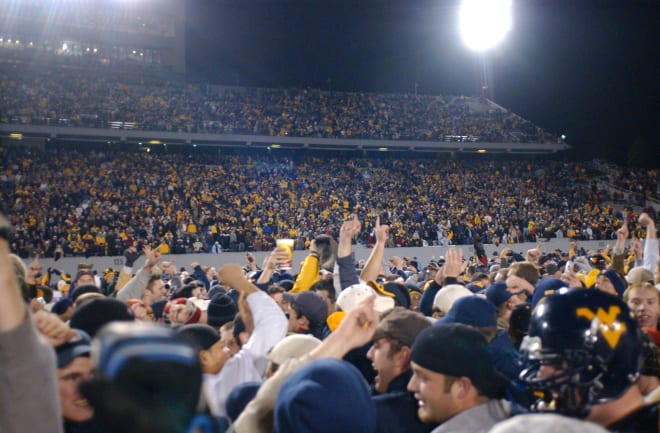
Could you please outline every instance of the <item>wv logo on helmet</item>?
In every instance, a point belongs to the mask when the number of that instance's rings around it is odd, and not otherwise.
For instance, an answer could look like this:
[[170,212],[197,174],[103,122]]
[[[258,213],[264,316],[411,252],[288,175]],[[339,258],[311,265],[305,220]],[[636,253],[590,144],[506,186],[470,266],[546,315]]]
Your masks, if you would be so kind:
[[597,308],[595,313],[591,309],[584,307],[576,309],[576,313],[577,317],[583,317],[591,321],[595,318],[599,320],[599,329],[609,346],[613,349],[617,346],[621,336],[626,330],[626,324],[617,320],[621,312],[620,306],[609,306],[607,313],[602,307]]

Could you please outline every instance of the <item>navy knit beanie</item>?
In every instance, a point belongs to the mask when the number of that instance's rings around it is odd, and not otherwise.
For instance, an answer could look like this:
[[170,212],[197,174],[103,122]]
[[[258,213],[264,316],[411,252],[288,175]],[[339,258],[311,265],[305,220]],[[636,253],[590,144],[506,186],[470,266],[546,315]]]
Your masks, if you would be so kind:
[[298,370],[283,383],[276,400],[274,415],[274,433],[345,433],[350,432],[373,433],[376,426],[375,407],[366,382],[357,368],[345,361],[333,359],[321,359],[310,363]]

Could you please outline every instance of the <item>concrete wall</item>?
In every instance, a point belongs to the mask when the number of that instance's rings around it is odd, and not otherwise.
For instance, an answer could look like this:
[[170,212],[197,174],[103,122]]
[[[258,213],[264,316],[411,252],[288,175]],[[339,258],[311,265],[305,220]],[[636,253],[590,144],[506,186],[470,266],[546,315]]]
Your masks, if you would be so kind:
[[[219,254],[190,254],[178,255],[172,254],[164,256],[163,260],[173,261],[177,267],[185,267],[189,269],[192,262],[198,262],[203,266],[208,265],[218,268],[225,264],[237,263],[242,265],[246,264],[245,253],[223,253]],[[95,270],[101,272],[106,268],[120,269],[124,264],[124,257],[91,257],[87,259],[83,257],[67,257],[56,262],[52,259],[41,258],[40,262],[47,268],[51,266],[71,274],[76,272],[78,263],[92,263]],[[421,264],[426,264],[432,259],[445,255],[448,247],[392,248],[385,249],[385,259],[395,256],[406,257],[416,257]],[[554,239],[548,242],[541,242],[542,251],[550,252],[558,248],[563,251],[568,251],[570,239]],[[608,242],[614,245],[614,241],[609,242],[603,241],[582,241],[578,244],[587,250],[605,248]],[[361,246],[354,246],[355,260],[367,259],[372,249]],[[524,254],[527,250],[536,247],[534,243],[507,245],[515,251]],[[294,264],[302,261],[307,255],[306,251],[294,251]],[[501,251],[504,246],[484,245],[489,258],[493,251]],[[474,249],[470,246],[457,246],[462,249],[466,258],[474,254]],[[268,252],[255,252],[257,262],[260,266]],[[140,257],[135,265],[135,270],[144,263],[144,257]],[[30,260],[25,260],[27,265]]]

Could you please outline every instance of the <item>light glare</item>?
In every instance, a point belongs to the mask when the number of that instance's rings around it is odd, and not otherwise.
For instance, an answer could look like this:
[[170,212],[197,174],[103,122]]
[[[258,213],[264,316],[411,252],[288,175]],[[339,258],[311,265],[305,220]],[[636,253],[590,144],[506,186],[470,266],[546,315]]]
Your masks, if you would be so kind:
[[511,28],[512,24],[511,11],[511,0],[463,0],[459,15],[459,28],[464,41],[469,48],[478,51],[484,51],[490,49],[503,40],[506,34]]

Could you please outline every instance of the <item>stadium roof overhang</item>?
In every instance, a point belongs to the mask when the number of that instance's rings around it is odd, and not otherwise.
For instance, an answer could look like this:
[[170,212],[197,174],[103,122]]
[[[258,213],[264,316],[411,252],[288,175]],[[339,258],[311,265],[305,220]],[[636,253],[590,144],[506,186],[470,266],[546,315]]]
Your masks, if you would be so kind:
[[265,148],[276,147],[284,149],[302,149],[340,151],[362,150],[369,151],[434,152],[497,153],[530,154],[550,154],[569,149],[569,145],[563,142],[554,144],[536,143],[501,143],[464,141],[426,141],[349,139],[306,137],[281,137],[253,135],[218,134],[116,129],[105,129],[70,127],[24,124],[0,124],[0,136],[9,138],[11,134],[18,134],[22,137],[29,138],[55,139],[72,142],[88,143],[103,142],[142,143],[222,147],[242,147]]

